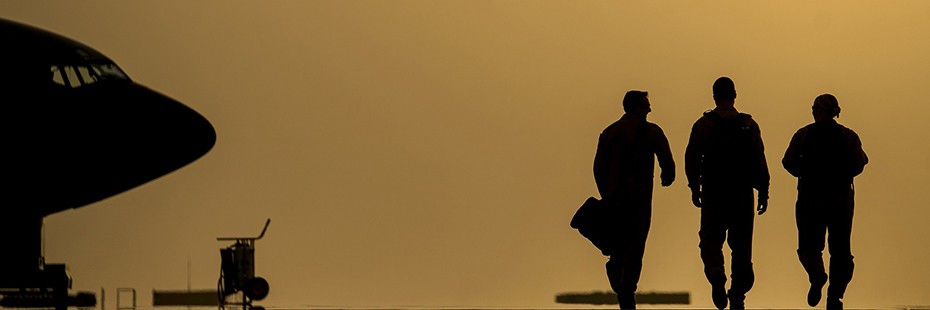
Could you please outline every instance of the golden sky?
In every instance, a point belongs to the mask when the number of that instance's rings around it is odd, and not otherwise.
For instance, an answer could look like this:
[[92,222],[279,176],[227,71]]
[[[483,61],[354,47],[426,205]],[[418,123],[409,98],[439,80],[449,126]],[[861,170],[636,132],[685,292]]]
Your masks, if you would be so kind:
[[577,205],[596,192],[591,169],[598,133],[620,115],[620,98],[629,89],[648,90],[652,104],[650,119],[665,130],[680,171],[672,188],[656,187],[653,219],[640,287],[644,291],[690,291],[695,306],[711,306],[697,247],[699,211],[691,206],[682,161],[691,124],[712,106],[711,85],[718,76],[731,76],[738,90],[737,109],[751,114],[761,126],[773,182],[769,212],[756,219],[754,262],[757,281],[747,300],[749,307],[804,307],[808,279],[796,259],[795,181],[779,164],[792,133],[812,120],[809,107],[818,94],[833,93],[843,109],[839,122],[857,131],[872,162],[856,180],[857,202],[852,243],[857,269],[845,300],[849,308],[930,304],[927,188],[930,171],[930,86],[930,1],[504,1],[87,1],[0,2],[0,17],[41,27],[86,43],[112,58],[136,81],[178,99],[206,116],[218,130],[218,145],[202,159],[170,175],[99,203],[46,218],[46,260],[68,263],[77,291],[137,287],[142,305],[149,304],[148,289],[186,289],[188,260],[193,288],[214,288],[219,273],[218,236],[257,235],[265,218],[273,218],[267,236],[257,243],[257,274],[269,280],[272,292],[264,305],[550,307],[556,293],[609,289],[603,269],[604,258],[567,224]]

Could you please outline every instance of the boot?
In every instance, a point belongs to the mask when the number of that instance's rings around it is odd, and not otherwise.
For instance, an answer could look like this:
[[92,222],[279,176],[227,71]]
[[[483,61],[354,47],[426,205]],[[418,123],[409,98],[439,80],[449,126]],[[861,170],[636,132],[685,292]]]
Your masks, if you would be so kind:
[[631,292],[630,293],[624,292],[620,292],[617,296],[620,308],[625,310],[628,309],[636,309],[635,294]]
[[841,302],[839,298],[834,298],[829,296],[827,297],[826,308],[828,310],[841,310],[843,309],[843,305],[842,300]]
[[723,309],[727,308],[728,298],[724,284],[725,283],[720,283],[716,284],[712,284],[712,299],[717,309]]
[[728,297],[730,305],[730,309],[735,310],[741,310],[745,309],[745,303],[744,305],[745,298],[745,294],[738,294],[731,291],[728,293]]
[[826,274],[822,277],[817,278],[811,280],[811,285],[807,297],[807,301],[809,306],[814,307],[818,305],[822,297],[822,290],[827,281]]

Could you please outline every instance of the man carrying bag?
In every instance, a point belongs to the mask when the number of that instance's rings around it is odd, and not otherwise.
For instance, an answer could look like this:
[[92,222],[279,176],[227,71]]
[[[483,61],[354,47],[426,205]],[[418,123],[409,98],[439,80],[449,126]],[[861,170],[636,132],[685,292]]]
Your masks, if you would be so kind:
[[634,296],[640,276],[646,240],[651,221],[651,205],[655,162],[657,157],[661,171],[661,182],[663,186],[671,185],[675,177],[675,169],[668,141],[660,126],[646,121],[646,116],[651,110],[647,91],[628,91],[623,100],[624,115],[601,133],[594,162],[594,176],[602,201],[590,197],[574,217],[571,225],[577,229],[606,255],[611,256],[606,265],[608,278],[612,289],[617,293],[620,309],[635,309]]

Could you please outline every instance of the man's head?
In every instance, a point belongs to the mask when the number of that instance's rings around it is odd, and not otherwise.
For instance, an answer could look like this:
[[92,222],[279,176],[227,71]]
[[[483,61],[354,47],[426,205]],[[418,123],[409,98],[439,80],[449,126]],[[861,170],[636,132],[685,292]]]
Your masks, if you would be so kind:
[[644,116],[650,112],[651,110],[650,104],[648,100],[648,92],[643,91],[631,90],[626,93],[623,99],[623,108],[625,113],[631,114],[635,114]]
[[838,117],[841,110],[838,104],[836,97],[830,94],[823,94],[815,98],[812,108],[812,113],[815,119],[815,121],[819,121],[831,119],[835,117]]
[[713,97],[716,102],[733,102],[736,97],[735,85],[731,79],[727,77],[720,77],[714,82],[713,87]]

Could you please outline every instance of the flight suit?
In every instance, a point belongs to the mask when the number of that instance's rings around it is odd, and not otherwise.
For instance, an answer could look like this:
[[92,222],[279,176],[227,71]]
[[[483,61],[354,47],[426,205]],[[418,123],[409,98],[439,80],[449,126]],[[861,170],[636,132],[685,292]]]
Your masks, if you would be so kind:
[[768,197],[769,177],[759,126],[748,114],[740,113],[731,108],[717,108],[704,114],[693,126],[685,156],[685,169],[691,189],[702,193],[701,222],[699,234],[701,255],[705,276],[712,285],[723,286],[727,280],[724,267],[723,243],[727,242],[731,250],[731,284],[728,296],[741,299],[752,287],[755,279],[752,264],[752,237],[755,208],[753,188],[758,190],[760,199]]
[[631,298],[640,277],[645,244],[651,222],[652,198],[655,161],[658,157],[662,180],[670,184],[675,178],[675,168],[668,141],[662,130],[658,125],[648,122],[645,117],[626,114],[606,128],[600,135],[593,167],[596,184],[603,201],[611,207],[615,221],[615,246],[606,265],[608,279],[613,290],[621,297],[625,295]]
[[822,257],[825,244],[825,235],[829,235],[830,266],[828,298],[842,299],[846,288],[852,277],[854,266],[850,243],[854,205],[854,193],[853,178],[861,173],[868,162],[868,158],[862,149],[860,139],[855,132],[839,124],[833,119],[812,123],[802,128],[793,136],[782,162],[786,170],[798,179],[798,197],[796,208],[799,244],[797,252],[801,263],[808,274],[811,283],[823,283],[827,278]]

